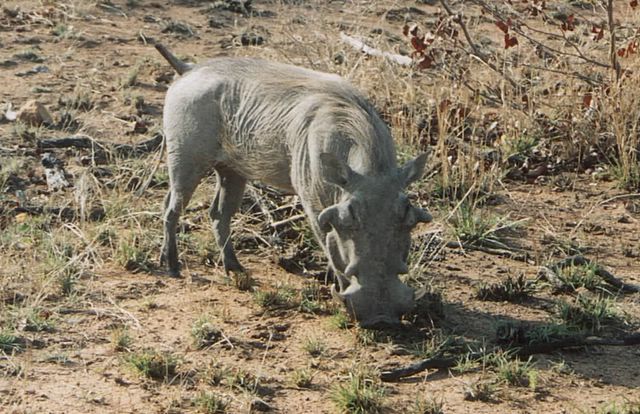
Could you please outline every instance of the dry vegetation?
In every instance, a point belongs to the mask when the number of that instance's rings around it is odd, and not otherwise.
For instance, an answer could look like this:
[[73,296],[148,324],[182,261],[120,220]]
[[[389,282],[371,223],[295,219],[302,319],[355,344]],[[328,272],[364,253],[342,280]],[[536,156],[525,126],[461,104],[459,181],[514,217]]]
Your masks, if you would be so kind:
[[[166,2],[141,0],[5,1],[0,16],[0,96],[3,103],[0,134],[0,412],[275,412],[422,413],[568,412],[640,413],[640,366],[637,346],[597,346],[601,341],[525,357],[521,349],[595,336],[611,343],[639,332],[640,301],[634,284],[640,284],[640,64],[637,1],[428,1],[174,0]],[[182,58],[195,61],[219,55],[257,56],[340,74],[368,95],[392,128],[401,159],[429,150],[432,154],[428,176],[410,190],[413,200],[434,212],[435,224],[416,230],[408,282],[427,292],[413,315],[408,315],[400,332],[366,331],[353,326],[340,308],[331,302],[323,258],[295,199],[258,185],[251,187],[234,222],[235,242],[251,276],[224,276],[206,216],[215,182],[211,176],[197,193],[179,226],[184,279],[170,279],[157,263],[161,239],[161,206],[168,180],[159,144],[162,100],[173,73],[151,45],[156,40],[167,45]],[[450,363],[394,382],[382,382],[380,373],[433,358]],[[44,123],[13,120],[12,112],[32,98],[48,106],[52,119]],[[341,32],[379,50],[413,58],[412,66],[364,54],[341,41]],[[70,143],[50,140],[72,136]]]

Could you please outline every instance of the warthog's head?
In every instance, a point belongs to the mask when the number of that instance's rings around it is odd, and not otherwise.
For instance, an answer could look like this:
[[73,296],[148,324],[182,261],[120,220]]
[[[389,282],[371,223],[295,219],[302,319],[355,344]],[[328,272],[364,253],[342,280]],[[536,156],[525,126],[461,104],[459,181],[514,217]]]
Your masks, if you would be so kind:
[[396,171],[378,176],[364,176],[355,172],[345,163],[326,153],[320,156],[324,179],[344,190],[340,202],[323,210],[318,218],[319,226],[326,234],[326,245],[332,264],[344,274],[339,276],[340,291],[335,293],[344,303],[351,315],[364,327],[374,328],[398,325],[401,316],[414,307],[414,291],[400,280],[398,275],[409,272],[407,261],[411,242],[410,231],[420,222],[429,222],[433,219],[428,212],[412,205],[404,191],[409,184],[422,176],[426,159],[426,153],[407,163]]

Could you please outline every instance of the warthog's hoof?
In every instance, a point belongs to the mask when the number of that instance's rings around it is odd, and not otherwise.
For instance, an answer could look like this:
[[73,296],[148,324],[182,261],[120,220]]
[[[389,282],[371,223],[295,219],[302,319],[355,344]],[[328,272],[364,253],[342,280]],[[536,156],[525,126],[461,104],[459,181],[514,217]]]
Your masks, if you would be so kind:
[[247,291],[251,289],[255,284],[254,280],[246,270],[242,269],[241,271],[227,271],[226,274],[231,280],[236,287],[237,288],[242,291]]
[[171,270],[168,270],[168,274],[170,277],[177,278],[181,278],[181,274],[179,269],[173,270],[169,269]]

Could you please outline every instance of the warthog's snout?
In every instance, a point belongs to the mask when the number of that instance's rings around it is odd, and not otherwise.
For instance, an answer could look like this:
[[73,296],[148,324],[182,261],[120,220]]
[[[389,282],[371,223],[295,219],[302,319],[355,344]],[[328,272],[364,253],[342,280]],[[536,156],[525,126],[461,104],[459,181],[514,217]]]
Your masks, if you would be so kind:
[[385,286],[361,286],[356,277],[352,277],[349,286],[342,292],[337,292],[332,288],[333,295],[344,304],[352,317],[357,321],[362,328],[375,329],[385,329],[400,326],[401,316],[412,310],[415,304],[415,291],[397,279],[392,282],[386,282]]

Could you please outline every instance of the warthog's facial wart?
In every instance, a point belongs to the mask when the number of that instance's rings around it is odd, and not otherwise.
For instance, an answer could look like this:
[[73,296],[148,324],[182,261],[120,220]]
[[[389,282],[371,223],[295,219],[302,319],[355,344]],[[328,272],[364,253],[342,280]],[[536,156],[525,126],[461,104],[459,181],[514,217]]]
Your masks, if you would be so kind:
[[[420,222],[428,222],[433,219],[429,213],[412,205],[403,190],[410,183],[421,176],[427,158],[423,155],[409,162],[395,174],[382,176],[361,176],[331,157],[323,154],[323,167],[330,182],[343,188],[343,196],[340,202],[325,209],[319,216],[318,220],[321,230],[326,233],[326,245],[330,259],[335,268],[342,273],[339,277],[340,291],[336,293],[353,317],[364,327],[378,328],[391,326],[399,324],[401,316],[414,306],[414,291],[399,280],[398,275],[408,272],[408,258],[411,240],[410,231]],[[329,171],[338,172],[332,175]]]

